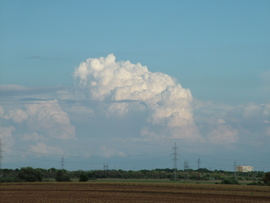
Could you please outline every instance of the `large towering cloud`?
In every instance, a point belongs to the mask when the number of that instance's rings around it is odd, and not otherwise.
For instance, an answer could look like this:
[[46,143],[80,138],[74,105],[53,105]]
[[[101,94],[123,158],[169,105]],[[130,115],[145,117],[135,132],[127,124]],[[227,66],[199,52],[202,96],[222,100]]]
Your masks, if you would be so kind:
[[[196,139],[200,139],[197,129],[193,121],[193,116],[191,107],[192,97],[190,90],[184,88],[171,77],[162,73],[153,73],[149,71],[146,66],[142,66],[140,63],[134,64],[128,61],[122,61],[116,62],[114,54],[111,54],[106,57],[96,58],[90,58],[80,64],[74,72],[74,76],[77,86],[84,91],[90,100],[102,102],[108,104],[106,110],[108,114],[117,112],[119,115],[123,115],[135,108],[147,110],[148,116],[147,120],[148,124],[162,126],[164,131],[163,132],[169,133],[171,137],[179,138]],[[143,129],[144,135],[148,130]]]

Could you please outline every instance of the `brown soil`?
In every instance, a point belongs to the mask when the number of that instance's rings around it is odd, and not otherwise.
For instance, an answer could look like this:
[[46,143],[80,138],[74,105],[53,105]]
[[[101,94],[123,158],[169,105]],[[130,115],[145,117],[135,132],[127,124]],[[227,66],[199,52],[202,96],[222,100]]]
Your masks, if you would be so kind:
[[117,202],[198,202],[270,202],[270,187],[264,186],[250,186],[244,185],[240,186],[230,185],[216,185],[169,183],[108,183],[89,182],[85,183],[8,183],[0,184],[0,202],[25,202],[30,203],[35,202],[94,202],[108,202],[112,203]]

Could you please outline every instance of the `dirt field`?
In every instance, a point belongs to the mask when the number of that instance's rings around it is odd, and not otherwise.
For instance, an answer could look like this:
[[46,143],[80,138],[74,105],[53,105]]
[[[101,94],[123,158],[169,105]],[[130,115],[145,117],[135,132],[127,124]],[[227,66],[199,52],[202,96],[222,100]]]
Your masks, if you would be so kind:
[[270,187],[264,186],[232,185],[217,185],[172,183],[107,183],[94,182],[80,183],[43,183],[8,183],[0,184],[0,202],[25,202],[29,203],[44,202],[112,202],[246,202],[270,202]]

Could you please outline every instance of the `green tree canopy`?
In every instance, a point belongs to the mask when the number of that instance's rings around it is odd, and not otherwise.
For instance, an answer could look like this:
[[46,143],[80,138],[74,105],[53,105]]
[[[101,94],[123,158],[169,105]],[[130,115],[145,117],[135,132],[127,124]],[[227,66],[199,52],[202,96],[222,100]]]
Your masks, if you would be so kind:
[[267,173],[266,172],[263,178],[263,182],[268,185],[270,185],[270,172]]
[[70,178],[66,170],[62,169],[63,170],[59,170],[57,171],[55,180],[59,182],[69,182],[70,180]]
[[34,169],[31,167],[25,167],[21,168],[21,169],[18,174],[18,178],[23,181],[29,182],[42,181],[43,176],[41,171],[38,169]]

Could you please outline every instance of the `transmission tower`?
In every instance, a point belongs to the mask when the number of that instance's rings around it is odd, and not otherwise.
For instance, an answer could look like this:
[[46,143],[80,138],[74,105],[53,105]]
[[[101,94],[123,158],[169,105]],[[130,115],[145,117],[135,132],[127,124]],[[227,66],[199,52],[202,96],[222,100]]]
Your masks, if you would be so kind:
[[2,154],[3,151],[2,146],[3,146],[1,138],[0,139],[0,177],[3,177],[3,173],[2,164],[3,155]]
[[64,159],[64,155],[62,155],[61,162],[61,168],[64,169],[64,163],[65,163]]
[[198,164],[198,180],[200,180],[200,177],[199,170],[201,162],[200,158],[199,157],[197,162]]
[[184,161],[184,169],[185,171],[189,169],[189,162],[188,161]]
[[177,178],[177,163],[178,159],[177,156],[179,155],[177,151],[178,151],[178,147],[176,146],[176,142],[173,148],[172,149],[173,151],[172,156],[173,154],[173,159],[172,159],[174,164],[174,168],[173,166],[174,172],[174,179],[176,182]]
[[235,159],[234,161],[234,179],[236,179],[237,173],[236,175],[237,167],[237,163]]
[[185,175],[185,179],[188,179],[188,173],[189,165],[188,161],[184,161],[184,167]]
[[108,171],[108,167],[109,168],[108,164],[103,164],[103,167],[104,171]]
[[107,164],[103,164],[104,174],[107,175],[108,175],[109,165]]
[[210,180],[212,180],[212,177],[211,166],[209,166],[210,174]]

